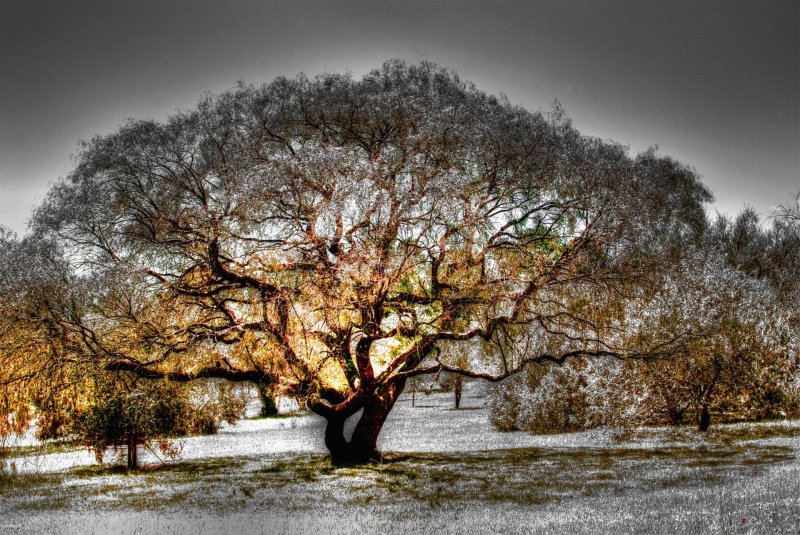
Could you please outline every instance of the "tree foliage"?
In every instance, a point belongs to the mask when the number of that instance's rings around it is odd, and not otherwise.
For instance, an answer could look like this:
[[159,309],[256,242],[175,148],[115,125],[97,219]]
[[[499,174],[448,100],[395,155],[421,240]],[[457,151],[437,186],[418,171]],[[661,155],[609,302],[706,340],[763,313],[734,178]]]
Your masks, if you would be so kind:
[[[205,97],[194,110],[177,114],[165,122],[131,121],[110,135],[95,138],[84,146],[74,171],[52,189],[32,221],[36,236],[62,252],[66,289],[58,294],[64,302],[50,303],[42,327],[49,345],[36,364],[58,370],[96,366],[107,372],[129,372],[145,378],[187,381],[210,376],[269,385],[276,391],[302,396],[313,410],[327,418],[326,442],[335,460],[356,461],[377,457],[375,442],[386,417],[409,377],[441,372],[498,380],[522,371],[527,364],[586,356],[649,357],[670,354],[686,334],[642,336],[626,316],[630,300],[646,299],[660,285],[663,262],[699,238],[706,226],[702,203],[712,197],[690,168],[649,151],[632,158],[621,145],[579,135],[559,107],[549,114],[533,113],[484,93],[440,66],[393,61],[357,80],[348,75],[282,78],[261,87],[243,85],[222,95]],[[343,438],[344,420],[364,408],[351,440]],[[451,345],[474,356],[466,366],[449,359]]]
[[66,412],[71,408],[86,377],[92,374],[91,367],[74,366],[75,361],[67,356],[65,349],[70,297],[78,288],[77,279],[73,277],[54,243],[29,237],[21,240],[9,232],[0,229],[0,435],[4,439],[12,434],[20,434],[27,429],[31,420],[39,413],[45,415],[40,421],[40,430],[46,435],[48,431],[63,424]]

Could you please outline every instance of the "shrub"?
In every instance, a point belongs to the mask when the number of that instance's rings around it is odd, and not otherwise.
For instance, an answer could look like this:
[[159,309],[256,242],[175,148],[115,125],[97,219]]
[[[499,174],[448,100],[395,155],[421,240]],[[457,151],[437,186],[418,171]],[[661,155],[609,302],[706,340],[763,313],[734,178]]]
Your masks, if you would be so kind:
[[133,468],[137,467],[136,447],[158,437],[179,433],[183,430],[183,422],[187,404],[186,397],[178,385],[160,382],[145,382],[130,384],[120,382],[100,380],[96,384],[96,388],[87,405],[71,415],[69,426],[71,431],[80,441],[93,450],[99,463],[103,461],[105,450],[110,446],[128,446],[128,467]]
[[[94,451],[98,462],[102,462],[106,449],[110,446],[127,446],[129,468],[137,467],[136,446],[141,445],[148,447],[158,438],[191,434],[212,434],[218,431],[221,421],[236,422],[243,416],[246,399],[230,385],[210,383],[203,386],[195,385],[190,386],[160,381],[149,381],[129,382],[106,379],[97,381],[95,389],[84,406],[70,414],[68,428],[79,440]],[[158,447],[163,454],[165,450],[163,444]]]
[[490,421],[499,431],[522,430],[540,434],[582,431],[597,427],[626,427],[642,423],[648,416],[648,394],[636,384],[642,384],[637,379],[638,371],[633,363],[601,362],[576,359],[561,366],[549,365],[528,367],[524,372],[510,380],[494,386],[491,391],[490,408]]

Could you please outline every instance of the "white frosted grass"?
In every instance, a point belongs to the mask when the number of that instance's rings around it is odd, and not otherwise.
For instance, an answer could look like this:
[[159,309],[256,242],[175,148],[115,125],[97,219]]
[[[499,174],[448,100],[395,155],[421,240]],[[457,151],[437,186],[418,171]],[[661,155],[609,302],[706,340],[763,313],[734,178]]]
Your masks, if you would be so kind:
[[31,455],[20,457],[14,457],[6,459],[0,459],[3,472],[20,474],[53,472],[62,471],[77,467],[90,465],[96,463],[95,456],[91,451],[84,449],[74,451],[37,455]]
[[[213,535],[227,533],[240,535],[289,534],[409,533],[472,534],[494,533],[523,534],[545,533],[550,534],[662,533],[667,534],[730,533],[798,533],[800,519],[789,516],[798,510],[797,498],[790,498],[774,501],[774,478],[787,470],[795,472],[786,476],[791,481],[800,481],[796,467],[784,465],[770,470],[768,474],[735,481],[721,488],[666,489],[643,493],[630,492],[623,495],[581,498],[567,506],[557,501],[534,507],[513,503],[462,502],[442,504],[432,509],[424,504],[409,500],[401,503],[343,506],[340,501],[327,499],[326,489],[317,487],[318,499],[288,510],[233,510],[226,512],[214,512],[191,507],[189,511],[157,511],[105,510],[95,505],[89,510],[40,511],[17,523],[13,514],[0,521],[0,526],[12,527],[15,534],[101,535],[106,534]],[[740,504],[753,504],[744,517],[740,511]],[[295,499],[290,500],[296,505],[302,501]],[[767,498],[762,507],[758,501]]]
[[597,429],[581,433],[546,435],[534,435],[524,432],[498,432],[491,426],[484,398],[465,393],[460,410],[452,410],[453,394],[445,393],[433,393],[427,396],[418,394],[416,407],[412,409],[410,397],[405,396],[400,399],[388,419],[378,442],[379,450],[398,452],[433,452],[450,453],[538,447],[556,447],[575,448],[598,447],[613,443],[613,435],[606,430]]

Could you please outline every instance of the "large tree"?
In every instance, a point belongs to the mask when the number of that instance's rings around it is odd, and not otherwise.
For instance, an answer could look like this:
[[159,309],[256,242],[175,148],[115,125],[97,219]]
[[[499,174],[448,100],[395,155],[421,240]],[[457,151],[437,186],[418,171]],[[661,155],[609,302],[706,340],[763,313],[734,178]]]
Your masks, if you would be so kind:
[[[358,80],[346,74],[280,79],[261,87],[243,85],[220,96],[204,98],[196,109],[175,115],[164,123],[133,121],[84,145],[74,172],[55,185],[33,219],[36,233],[62,244],[84,297],[71,304],[69,318],[57,321],[71,361],[86,361],[145,377],[181,380],[208,377],[257,382],[304,397],[309,407],[327,420],[325,442],[335,462],[359,462],[380,457],[375,444],[383,423],[410,377],[442,371],[497,380],[522,370],[527,363],[564,360],[572,356],[650,356],[669,352],[682,337],[641,337],[626,320],[624,302],[645,295],[658,281],[659,266],[704,230],[703,202],[711,197],[690,169],[651,150],[632,159],[623,146],[579,135],[558,107],[548,115],[530,112],[483,93],[451,72],[430,64],[411,66],[393,60]],[[345,419],[362,411],[350,440],[344,434]]]

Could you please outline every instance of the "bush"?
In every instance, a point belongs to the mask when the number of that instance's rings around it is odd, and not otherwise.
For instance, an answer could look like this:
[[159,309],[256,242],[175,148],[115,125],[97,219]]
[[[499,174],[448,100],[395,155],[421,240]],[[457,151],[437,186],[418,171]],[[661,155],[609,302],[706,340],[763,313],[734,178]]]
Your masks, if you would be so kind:
[[549,365],[528,367],[523,373],[493,387],[489,405],[491,423],[500,431],[523,430],[539,434],[574,432],[600,427],[626,427],[642,423],[648,416],[647,394],[637,384],[637,371],[634,365],[608,361],[601,362],[575,359],[562,366]]
[[110,446],[127,446],[129,469],[137,466],[136,449],[138,445],[150,446],[153,441],[159,438],[192,434],[212,434],[217,432],[222,421],[234,423],[242,417],[247,399],[232,387],[223,383],[211,383],[191,386],[159,381],[130,382],[113,377],[97,381],[88,403],[69,415],[68,430],[79,440],[94,451],[98,462],[102,462],[106,449]]
[[239,421],[244,415],[247,403],[247,396],[240,388],[223,382],[214,382],[203,385],[193,385],[192,395],[184,414],[184,421],[181,434],[215,434],[223,421],[227,422],[232,425]]
[[493,384],[490,388],[490,393],[488,405],[489,409],[489,419],[491,424],[498,430],[504,432],[520,430],[519,423],[519,417],[521,406],[521,400],[524,398],[519,391],[518,383],[522,377],[517,375],[499,384]]
[[70,431],[76,435],[80,441],[93,450],[99,463],[103,461],[105,450],[110,446],[128,446],[128,466],[133,469],[137,464],[135,449],[139,444],[146,444],[153,439],[183,431],[183,423],[187,408],[186,397],[177,385],[160,382],[145,382],[131,385],[111,380],[98,382],[96,390],[86,406],[72,414],[70,420]]

